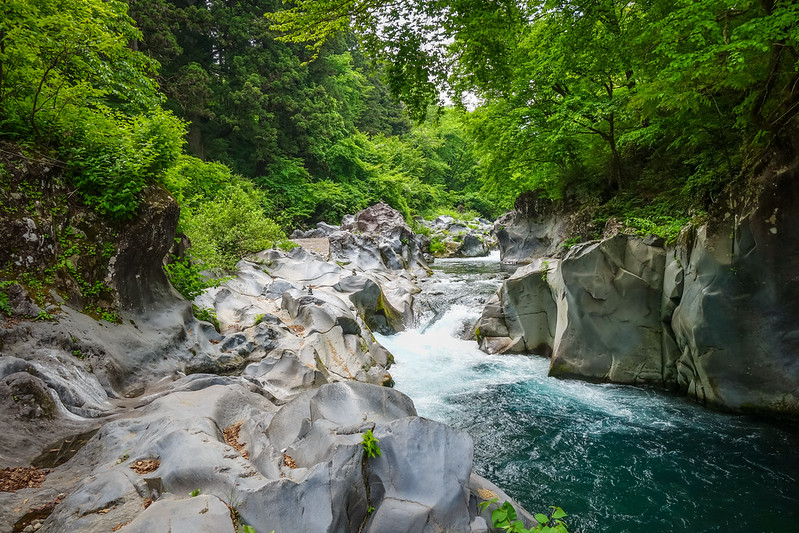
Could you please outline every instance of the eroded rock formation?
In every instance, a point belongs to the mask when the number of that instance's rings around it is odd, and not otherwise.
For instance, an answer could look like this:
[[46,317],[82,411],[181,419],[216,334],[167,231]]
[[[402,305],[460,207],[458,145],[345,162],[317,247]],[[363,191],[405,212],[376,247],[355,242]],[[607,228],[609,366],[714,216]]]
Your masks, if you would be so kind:
[[774,169],[747,204],[734,206],[708,223],[684,230],[676,245],[664,246],[662,240],[622,235],[573,247],[561,260],[539,260],[510,277],[486,306],[477,330],[482,349],[492,352],[532,352],[552,356],[550,375],[634,384],[649,384],[679,390],[707,405],[729,410],[775,414],[799,414],[799,282],[797,278],[799,250],[799,182],[796,162]]
[[[173,202],[155,190],[131,229],[119,238],[106,271],[118,307],[114,322],[99,320],[72,308],[67,298],[49,307],[50,320],[30,321],[41,310],[21,284],[6,286],[15,310],[29,316],[6,319],[0,329],[0,402],[5,416],[0,421],[0,467],[37,465],[36,484],[0,494],[0,531],[238,531],[245,523],[260,531],[488,531],[491,508],[481,512],[476,504],[495,496],[505,501],[508,495],[472,472],[472,440],[464,433],[417,416],[409,398],[389,388],[392,355],[376,342],[371,332],[394,333],[411,322],[415,279],[427,273],[420,242],[397,215],[380,206],[354,217],[350,230],[328,229],[335,262],[298,248],[288,253],[270,249],[240,262],[235,277],[195,298],[196,312],[215,323],[194,319],[191,306],[166,285],[159,262],[174,232]],[[361,439],[369,429],[379,441],[381,456],[367,459]],[[44,246],[45,252],[59,256],[59,249]],[[532,517],[521,511],[525,524],[533,525]],[[88,236],[91,225],[75,227]]]

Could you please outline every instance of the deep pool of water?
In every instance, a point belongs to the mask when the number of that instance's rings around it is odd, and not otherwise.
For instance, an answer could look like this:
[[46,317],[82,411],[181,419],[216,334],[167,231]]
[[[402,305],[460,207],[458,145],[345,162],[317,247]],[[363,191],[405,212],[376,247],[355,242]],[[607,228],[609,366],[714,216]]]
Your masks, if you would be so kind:
[[598,385],[547,377],[548,358],[518,355],[492,356],[480,352],[474,342],[457,339],[464,326],[478,318],[483,302],[497,286],[504,273],[494,260],[447,260],[437,262],[435,275],[425,284],[420,300],[421,323],[417,329],[379,339],[397,359],[391,370],[397,389],[412,397],[421,416],[445,422],[469,433],[475,441],[475,471],[501,486],[531,512],[546,510],[549,505],[559,505],[569,513],[570,532],[750,531],[799,532],[799,427],[794,424],[771,422],[709,411],[683,398],[649,389],[615,385]]

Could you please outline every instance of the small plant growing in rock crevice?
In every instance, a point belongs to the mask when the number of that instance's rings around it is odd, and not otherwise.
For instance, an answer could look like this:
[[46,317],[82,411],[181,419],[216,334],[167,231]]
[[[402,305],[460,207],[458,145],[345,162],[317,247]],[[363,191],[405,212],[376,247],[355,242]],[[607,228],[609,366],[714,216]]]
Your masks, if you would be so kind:
[[217,332],[219,332],[221,327],[216,314],[214,310],[210,308],[201,308],[195,305],[192,305],[194,315],[198,320],[210,322],[213,325]]
[[365,456],[369,458],[373,458],[381,456],[381,450],[378,444],[380,439],[376,439],[373,434],[371,429],[366,431],[363,435],[362,442]]

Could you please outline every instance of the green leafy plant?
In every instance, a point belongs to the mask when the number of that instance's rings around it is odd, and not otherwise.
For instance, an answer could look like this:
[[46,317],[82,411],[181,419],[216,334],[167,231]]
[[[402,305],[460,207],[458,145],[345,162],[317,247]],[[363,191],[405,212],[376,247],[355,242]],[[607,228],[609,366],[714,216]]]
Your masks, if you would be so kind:
[[253,527],[249,525],[243,524],[242,527],[242,533],[257,533],[256,529]]
[[173,261],[163,267],[166,274],[170,282],[176,290],[188,300],[192,300],[198,296],[207,288],[218,286],[222,280],[210,278],[202,274],[200,265],[192,260],[190,257],[178,258],[173,256]]
[[189,493],[191,494],[188,494],[192,497],[194,497],[198,496],[201,492],[199,488]]
[[217,332],[219,332],[221,327],[216,314],[214,310],[210,308],[201,308],[195,305],[192,306],[194,315],[198,320],[210,322],[213,325]]
[[542,261],[542,272],[541,277],[542,281],[546,283],[547,281],[550,264],[551,263],[547,260]]
[[[534,516],[539,525],[529,529],[525,528],[523,523],[518,517],[516,510],[510,502],[506,501],[501,505],[497,507],[492,513],[491,518],[493,527],[501,529],[513,533],[568,533],[566,525],[561,519],[568,515],[559,507],[552,506],[549,515],[539,513]],[[498,498],[494,498],[482,502],[477,506],[483,511],[493,504],[498,504]]]
[[54,319],[53,315],[49,314],[46,310],[42,309],[44,310],[40,310],[35,319],[38,320],[52,320]]
[[0,284],[0,312],[5,313],[7,316],[11,316],[12,310],[10,306],[8,294],[4,290],[15,282],[7,281],[2,281]]
[[376,438],[374,436],[371,429],[363,433],[362,442],[364,453],[368,458],[373,458],[381,456],[381,450],[378,444],[379,440]]
[[446,247],[439,236],[435,236],[431,239],[430,248],[430,252],[435,255],[436,254],[440,254],[446,252]]

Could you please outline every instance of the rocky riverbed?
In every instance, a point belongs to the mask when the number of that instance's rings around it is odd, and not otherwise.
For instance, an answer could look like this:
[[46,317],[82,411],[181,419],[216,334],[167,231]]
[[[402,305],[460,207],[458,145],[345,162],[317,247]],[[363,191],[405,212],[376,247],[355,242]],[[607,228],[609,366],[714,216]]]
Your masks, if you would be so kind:
[[[380,205],[360,213],[329,236],[331,259],[299,248],[286,252],[270,249],[238,263],[235,277],[199,296],[192,304],[216,324],[195,320],[190,305],[173,294],[150,298],[147,308],[129,307],[116,324],[94,319],[63,304],[53,321],[6,320],[0,332],[0,383],[4,414],[0,436],[0,463],[5,480],[19,479],[0,493],[0,531],[235,531],[249,525],[259,531],[489,531],[490,511],[481,511],[476,504],[493,497],[506,498],[500,489],[472,472],[473,443],[466,433],[417,416],[411,400],[390,388],[392,355],[376,342],[371,332],[394,333],[413,321],[412,303],[419,278],[428,275],[423,248],[397,212]],[[366,457],[362,440],[368,430],[378,439],[381,456]],[[38,471],[19,470],[34,464]]]

